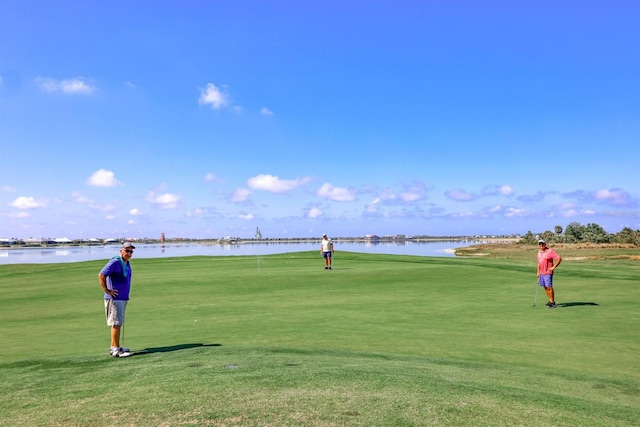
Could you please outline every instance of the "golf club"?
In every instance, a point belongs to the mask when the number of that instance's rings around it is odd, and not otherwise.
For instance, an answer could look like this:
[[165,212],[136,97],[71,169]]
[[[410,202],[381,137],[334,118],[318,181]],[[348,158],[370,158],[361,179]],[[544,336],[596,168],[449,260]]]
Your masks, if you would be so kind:
[[535,293],[534,302],[532,306],[533,307],[537,306],[536,305],[537,300],[538,288],[540,287],[538,282],[537,284],[536,282],[536,289]]

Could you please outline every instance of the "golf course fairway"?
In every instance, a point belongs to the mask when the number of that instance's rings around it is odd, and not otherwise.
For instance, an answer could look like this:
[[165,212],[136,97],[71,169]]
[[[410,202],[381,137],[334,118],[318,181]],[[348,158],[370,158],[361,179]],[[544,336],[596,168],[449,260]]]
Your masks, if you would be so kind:
[[125,359],[109,358],[109,330],[104,321],[102,294],[96,275],[107,260],[76,263],[2,265],[0,273],[0,426],[583,426],[640,426],[640,260],[565,260],[554,277],[557,309],[546,309],[544,292],[539,292],[533,308],[536,289],[535,259],[447,258],[338,252],[333,270],[325,270],[322,258],[315,251],[274,255],[132,259],[133,283],[122,341],[137,354]]

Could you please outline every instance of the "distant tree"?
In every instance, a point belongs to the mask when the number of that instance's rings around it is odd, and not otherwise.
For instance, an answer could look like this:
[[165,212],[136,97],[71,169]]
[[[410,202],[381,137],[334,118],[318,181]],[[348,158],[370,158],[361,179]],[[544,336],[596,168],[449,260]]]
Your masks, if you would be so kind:
[[640,231],[635,231],[628,227],[624,227],[620,232],[616,233],[613,239],[616,243],[638,244],[638,240],[640,237]]
[[584,227],[578,222],[570,222],[565,229],[565,238],[568,243],[572,243],[581,242],[582,240],[583,231]]
[[546,231],[542,233],[542,238],[549,243],[550,242],[555,242],[555,233],[549,230]]
[[604,228],[597,224],[593,223],[589,223],[583,228],[582,237],[582,241],[593,243],[607,243],[610,239]]
[[538,239],[533,233],[529,230],[522,238],[519,243],[524,244],[536,244]]

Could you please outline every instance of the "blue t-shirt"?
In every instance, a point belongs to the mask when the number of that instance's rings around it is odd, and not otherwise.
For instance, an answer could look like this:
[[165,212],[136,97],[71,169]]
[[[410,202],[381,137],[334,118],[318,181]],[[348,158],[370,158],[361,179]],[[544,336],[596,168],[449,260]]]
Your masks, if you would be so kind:
[[[119,294],[113,299],[118,300],[129,300],[129,295],[132,273],[131,264],[123,262],[121,258],[117,257],[111,259],[100,272],[100,275],[106,276],[107,288],[113,290],[117,290]],[[105,299],[109,299],[112,297],[105,293]]]

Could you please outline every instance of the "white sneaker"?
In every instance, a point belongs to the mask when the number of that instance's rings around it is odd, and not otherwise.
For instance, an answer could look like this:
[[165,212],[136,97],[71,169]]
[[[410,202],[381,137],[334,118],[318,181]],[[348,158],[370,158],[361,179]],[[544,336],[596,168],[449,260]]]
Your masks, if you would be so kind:
[[110,351],[110,355],[113,357],[122,358],[131,356],[132,354],[129,349],[124,349],[120,347],[116,347],[118,348],[111,348]]

